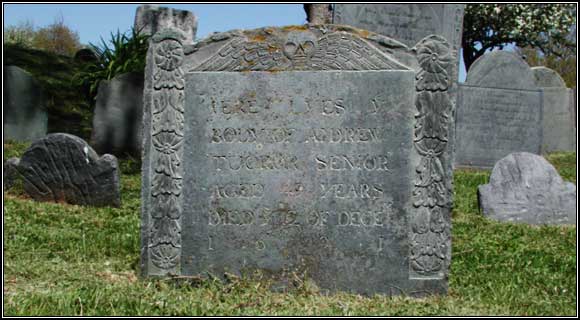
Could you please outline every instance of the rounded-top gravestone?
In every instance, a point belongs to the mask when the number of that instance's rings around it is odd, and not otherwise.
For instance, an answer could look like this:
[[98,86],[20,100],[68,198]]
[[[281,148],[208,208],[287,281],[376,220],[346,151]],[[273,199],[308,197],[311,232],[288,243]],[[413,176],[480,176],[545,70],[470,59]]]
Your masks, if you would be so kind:
[[42,89],[37,81],[27,72],[16,66],[6,66],[3,73],[4,121],[4,139],[11,139],[21,141],[31,141],[39,138],[45,135],[47,131],[48,118],[43,97]]
[[529,153],[522,152],[511,154],[497,162],[492,172],[489,184],[479,186],[478,191],[479,205],[484,215],[500,221],[535,224],[576,224],[576,186],[568,182],[564,182],[554,167],[543,157]]
[[101,157],[82,139],[73,135],[61,133],[54,133],[36,141],[25,151],[17,165],[17,170],[23,179],[24,190],[35,200],[41,201],[65,202],[71,204],[99,206],[120,206],[120,186],[117,158],[107,153]]
[[536,83],[535,78],[528,64],[520,57],[514,53],[500,50],[487,53],[482,56],[475,61],[470,68],[466,80],[466,84],[475,86],[486,87],[510,89],[526,89],[528,90],[536,88]]
[[566,88],[566,84],[562,77],[554,70],[543,66],[533,67],[531,69],[533,73],[538,87],[559,87]]

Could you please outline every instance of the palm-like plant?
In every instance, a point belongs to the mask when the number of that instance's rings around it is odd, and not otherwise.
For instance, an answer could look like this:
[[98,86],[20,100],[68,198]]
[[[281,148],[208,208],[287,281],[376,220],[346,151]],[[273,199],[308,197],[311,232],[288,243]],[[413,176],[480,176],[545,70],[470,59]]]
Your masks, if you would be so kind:
[[109,44],[101,38],[101,46],[90,43],[90,47],[95,53],[97,60],[86,64],[79,73],[75,75],[75,82],[81,86],[89,88],[89,94],[92,98],[96,97],[99,84],[103,80],[109,80],[120,74],[135,71],[144,71],[145,67],[149,36],[141,34],[139,31],[132,28],[129,35],[128,35],[117,30],[116,34],[111,32],[111,37]]

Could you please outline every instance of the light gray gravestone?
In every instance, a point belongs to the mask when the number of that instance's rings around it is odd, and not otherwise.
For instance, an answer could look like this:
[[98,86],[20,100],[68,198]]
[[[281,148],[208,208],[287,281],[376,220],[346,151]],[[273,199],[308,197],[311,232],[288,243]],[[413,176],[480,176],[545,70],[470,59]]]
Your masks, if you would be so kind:
[[542,91],[536,88],[534,77],[529,67],[521,58],[510,52],[497,51],[486,54],[475,61],[468,73],[466,83],[459,87],[458,100],[456,114],[456,135],[455,166],[463,167],[491,168],[500,159],[513,152],[525,151],[538,154],[541,152],[542,136]]
[[543,132],[542,153],[546,153],[558,151],[576,151],[576,130],[574,122],[574,114],[570,107],[571,103],[569,99],[573,98],[564,81],[559,74],[555,71],[546,67],[533,67],[531,69],[535,77],[537,86],[541,88],[543,92]]
[[100,158],[91,147],[82,139],[73,135],[61,133],[54,133],[46,136],[34,142],[24,153],[16,165],[16,169],[22,178],[25,192],[37,201],[65,202],[71,204],[94,206],[98,207],[107,206],[120,206],[120,185],[117,158],[107,153]]
[[165,30],[154,35],[148,54],[144,96],[144,135],[141,269],[146,276],[232,274],[249,275],[257,269],[283,286],[293,273],[304,274],[325,291],[345,290],[357,293],[418,296],[447,292],[447,276],[451,257],[450,214],[452,191],[451,135],[453,106],[449,96],[449,74],[455,66],[449,59],[450,46],[443,37],[432,35],[418,42],[416,52],[395,40],[363,30],[337,25],[320,25],[257,29],[216,34],[195,44],[188,44],[178,30]]
[[145,35],[152,35],[161,30],[167,28],[176,28],[182,30],[188,41],[191,41],[195,39],[197,28],[197,18],[192,12],[165,7],[160,7],[156,5],[148,5],[142,5],[137,8],[134,24],[134,29]]
[[3,73],[4,117],[4,139],[8,139],[20,141],[31,141],[46,135],[48,119],[45,103],[43,97],[42,89],[37,81],[27,72],[16,66],[6,66]]
[[106,153],[121,155],[125,153],[136,154],[140,155],[142,144],[143,98],[144,77],[142,72],[133,72],[119,75],[112,79],[107,81],[102,81],[99,86],[93,120],[93,127],[91,139],[91,144],[97,152],[101,154]]
[[499,221],[534,224],[576,224],[576,186],[568,182],[564,182],[554,167],[543,157],[529,153],[524,152],[511,154],[502,159],[495,165],[491,175],[489,184],[481,185],[478,189],[479,206],[485,216]]

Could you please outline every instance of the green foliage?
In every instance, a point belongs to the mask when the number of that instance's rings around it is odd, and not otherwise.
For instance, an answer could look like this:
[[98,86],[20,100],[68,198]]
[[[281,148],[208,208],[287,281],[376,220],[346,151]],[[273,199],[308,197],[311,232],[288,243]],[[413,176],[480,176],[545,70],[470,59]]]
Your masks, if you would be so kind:
[[[260,315],[285,316],[301,315],[332,316],[433,316],[450,315],[457,316],[482,315],[554,316],[575,315],[577,302],[576,226],[533,226],[494,222],[483,217],[477,211],[476,188],[489,179],[489,171],[460,170],[455,173],[455,207],[453,213],[453,254],[449,282],[449,295],[416,299],[404,297],[364,296],[345,293],[322,295],[309,281],[296,278],[296,287],[285,292],[269,291],[269,280],[243,279],[229,277],[224,283],[213,279],[184,279],[178,282],[165,279],[138,279],[140,214],[140,173],[122,174],[121,181],[123,204],[121,208],[93,208],[62,204],[33,202],[5,192],[4,216],[4,314],[12,316],[62,315],[67,316],[205,316],[222,315],[237,316]],[[576,153],[559,153],[548,157],[558,169],[573,168],[575,177]],[[13,146],[4,144],[5,151]],[[132,165],[120,163],[121,168]]]
[[514,43],[520,47],[530,46],[538,49],[547,54],[562,56],[563,52],[576,48],[575,39],[571,39],[570,34],[571,27],[576,24],[576,4],[467,4],[465,10],[462,43],[464,61],[468,70],[472,63],[487,51],[496,48],[502,49],[507,44]]
[[19,46],[25,48],[31,48],[45,51],[56,54],[72,57],[81,47],[78,33],[72,30],[66,25],[62,16],[55,18],[54,23],[36,30],[31,21],[22,22],[15,26],[9,26],[4,34],[4,43]]
[[64,132],[76,135],[86,140],[90,138],[92,123],[92,114],[90,101],[82,91],[73,81],[73,76],[83,67],[80,63],[69,57],[31,48],[25,48],[15,45],[4,45],[4,65],[12,65],[20,67],[30,73],[40,84],[46,97],[46,105],[48,116],[48,133]]
[[89,92],[92,97],[96,97],[97,91],[101,80],[109,80],[120,74],[137,71],[144,72],[146,61],[146,55],[148,47],[148,40],[149,36],[141,34],[136,30],[132,28],[129,35],[120,32],[118,29],[116,33],[111,33],[111,38],[108,45],[101,37],[101,45],[90,44],[91,49],[96,53],[97,61],[92,63],[88,63],[82,71],[75,75],[75,81],[80,84],[89,88]]

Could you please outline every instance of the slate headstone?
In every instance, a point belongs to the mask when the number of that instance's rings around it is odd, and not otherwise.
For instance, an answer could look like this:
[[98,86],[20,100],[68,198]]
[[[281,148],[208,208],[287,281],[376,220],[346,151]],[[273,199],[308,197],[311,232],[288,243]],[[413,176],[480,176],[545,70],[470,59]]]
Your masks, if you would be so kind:
[[42,89],[39,83],[27,72],[16,66],[6,66],[3,73],[4,121],[4,139],[8,139],[20,141],[31,141],[46,135],[47,129],[48,118]]
[[119,75],[108,81],[101,81],[96,98],[96,103],[93,120],[93,127],[91,139],[91,144],[99,154],[108,153],[119,155],[126,153],[140,155],[142,144],[143,97],[144,79],[143,73],[139,72],[132,72]]
[[4,162],[3,169],[4,167],[3,176],[3,190],[7,190],[12,188],[14,185],[19,176],[17,169],[20,159],[18,158],[10,158]]
[[453,109],[448,90],[454,65],[447,60],[451,47],[444,38],[432,35],[418,42],[416,52],[396,40],[364,30],[334,25],[309,25],[227,32],[213,35],[193,45],[185,41],[178,30],[167,30],[153,36],[148,56],[144,96],[144,131],[141,266],[143,275],[223,276],[225,272],[247,276],[258,270],[281,286],[291,283],[291,274],[308,275],[324,292],[341,290],[365,294],[409,295],[416,296],[446,292],[451,250],[452,163],[451,156]]
[[73,135],[61,133],[54,133],[46,136],[36,141],[24,152],[17,166],[17,170],[22,177],[25,192],[37,201],[62,202],[73,204],[101,207],[106,206],[118,207],[121,203],[120,194],[120,184],[117,159],[112,155],[106,154],[101,157],[82,139]]
[[573,98],[564,81],[559,74],[555,71],[546,67],[533,67],[531,69],[535,77],[537,86],[541,88],[543,92],[543,132],[542,153],[546,153],[558,151],[576,151],[576,131],[574,123],[574,115],[570,107],[570,98]]
[[479,186],[478,190],[479,206],[485,216],[499,221],[534,224],[576,224],[576,186],[568,182],[564,182],[554,167],[543,157],[529,153],[524,152],[511,154],[500,160],[494,167],[491,175],[489,184]]
[[501,51],[496,51],[484,55],[474,62],[468,73],[466,83],[459,86],[456,119],[456,139],[455,163],[456,167],[467,167],[490,168],[500,159],[511,153],[522,151],[540,154],[542,142],[542,118],[543,102],[542,91],[536,87],[534,77],[528,65],[519,57],[511,52]]
[[148,5],[142,5],[137,8],[134,24],[134,29],[141,32],[142,34],[151,35],[165,28],[176,28],[182,30],[188,41],[191,41],[195,39],[197,28],[197,18],[192,12],[165,7],[161,7],[147,4]]

